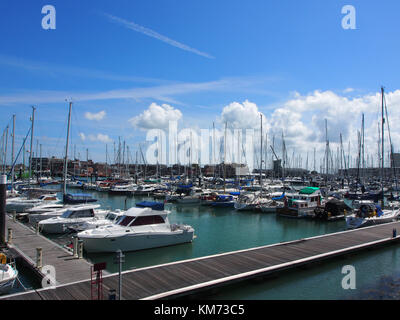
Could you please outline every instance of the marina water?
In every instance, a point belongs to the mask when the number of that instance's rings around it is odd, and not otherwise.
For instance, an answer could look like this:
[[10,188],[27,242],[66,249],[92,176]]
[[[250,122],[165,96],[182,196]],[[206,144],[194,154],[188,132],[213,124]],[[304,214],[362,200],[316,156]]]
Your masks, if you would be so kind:
[[[165,208],[171,211],[169,217],[170,223],[184,223],[194,227],[196,237],[192,243],[125,253],[125,260],[122,270],[128,270],[221,253],[255,247],[342,231],[346,229],[345,220],[328,222],[322,221],[284,218],[271,214],[241,211],[225,208],[214,208],[207,206],[166,203]],[[206,299],[330,299],[395,299],[400,291],[400,248],[392,246],[390,247],[356,254],[346,258],[333,260],[305,269],[294,269],[266,281],[258,280],[244,282],[223,288],[216,293],[205,295]],[[103,208],[118,209],[131,208],[137,202],[145,200],[155,201],[152,197],[130,197],[110,195],[105,192],[87,190],[83,192],[92,194]],[[85,257],[92,263],[107,262],[107,271],[113,273],[118,271],[118,267],[114,262],[115,254],[100,253],[102,254],[86,254]],[[344,290],[341,285],[343,277],[342,268],[346,265],[353,265],[356,271],[356,290]],[[81,192],[72,188],[69,192],[74,193]]]

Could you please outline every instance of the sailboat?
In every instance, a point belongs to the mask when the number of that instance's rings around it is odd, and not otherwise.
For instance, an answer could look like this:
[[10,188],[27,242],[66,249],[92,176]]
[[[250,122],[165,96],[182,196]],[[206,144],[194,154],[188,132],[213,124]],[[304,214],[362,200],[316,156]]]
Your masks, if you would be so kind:
[[392,222],[398,219],[400,215],[400,209],[390,209],[382,210],[380,206],[372,203],[367,203],[362,205],[355,213],[351,215],[346,217],[346,223],[347,229],[352,229],[370,226],[373,225],[387,223]]
[[381,202],[381,206],[373,204],[366,203],[361,205],[354,215],[346,216],[346,224],[348,229],[352,229],[357,228],[378,224],[386,223],[394,221],[400,218],[400,210],[392,208],[393,209],[382,210],[384,203],[384,126],[385,122],[384,113],[384,89],[385,88],[381,87],[382,105],[382,127],[381,144],[382,150],[381,157],[382,155],[381,172],[381,195],[382,199]]
[[93,199],[91,195],[89,194],[67,194],[66,190],[67,184],[67,178],[68,170],[67,172],[68,164],[68,155],[69,137],[71,118],[72,102],[70,102],[69,105],[68,123],[67,130],[66,145],[65,154],[64,169],[63,192],[63,203],[66,204],[79,204],[92,202],[96,202],[97,200],[98,199]]

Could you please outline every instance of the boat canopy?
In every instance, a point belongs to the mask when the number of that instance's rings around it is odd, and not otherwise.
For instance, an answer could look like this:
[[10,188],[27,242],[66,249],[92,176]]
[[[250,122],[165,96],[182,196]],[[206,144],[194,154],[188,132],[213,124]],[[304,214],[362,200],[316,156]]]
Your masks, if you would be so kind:
[[187,188],[192,188],[193,186],[192,182],[191,184],[187,185],[181,185],[183,184],[178,185],[178,188],[184,189]]
[[228,194],[235,196],[241,195],[240,194],[240,192],[231,192]]
[[285,192],[283,192],[281,196],[277,197],[273,197],[272,200],[280,200],[284,198],[285,196]]
[[301,189],[299,192],[299,194],[311,194],[315,192],[320,190],[319,188],[313,187],[308,187]]
[[136,203],[136,206],[142,208],[147,208],[145,207],[152,208],[154,210],[164,210],[164,203],[160,202],[145,201],[141,201],[143,202]]

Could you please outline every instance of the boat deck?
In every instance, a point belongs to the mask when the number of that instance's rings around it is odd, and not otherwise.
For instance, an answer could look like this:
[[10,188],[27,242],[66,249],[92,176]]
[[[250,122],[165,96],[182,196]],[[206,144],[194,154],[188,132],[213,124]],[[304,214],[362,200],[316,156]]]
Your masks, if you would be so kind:
[[[273,274],[277,274],[281,271],[352,253],[357,251],[395,243],[400,240],[400,236],[393,237],[393,229],[400,229],[400,221],[353,230],[340,232],[282,243],[192,259],[126,271],[122,275],[122,299],[162,299],[178,297],[252,278],[261,277]],[[70,284],[61,285],[54,289],[42,289],[25,293],[12,295],[1,298],[19,300],[31,299],[58,300],[91,299],[91,286],[90,281],[80,281]],[[104,298],[106,298],[108,290],[118,288],[118,274],[110,274],[103,277],[103,286]],[[61,277],[64,269],[68,276],[74,273],[66,266],[61,266],[57,274]]]

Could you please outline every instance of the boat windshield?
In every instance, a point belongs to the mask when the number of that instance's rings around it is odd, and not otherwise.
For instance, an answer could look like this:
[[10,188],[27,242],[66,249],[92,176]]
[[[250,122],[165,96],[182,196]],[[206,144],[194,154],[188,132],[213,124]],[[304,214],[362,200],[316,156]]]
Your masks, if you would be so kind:
[[109,220],[114,220],[116,217],[117,216],[113,213],[108,213],[105,218]]
[[136,218],[133,216],[122,216],[117,222],[116,224],[123,226],[126,226],[134,219]]
[[61,216],[61,218],[70,218],[73,214],[75,212],[71,211],[65,211]]

